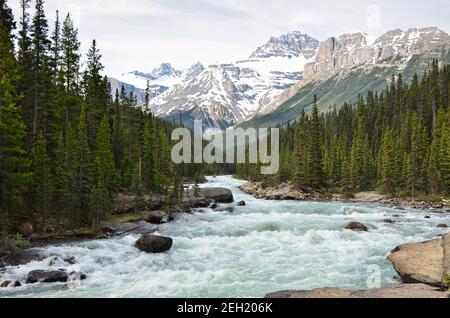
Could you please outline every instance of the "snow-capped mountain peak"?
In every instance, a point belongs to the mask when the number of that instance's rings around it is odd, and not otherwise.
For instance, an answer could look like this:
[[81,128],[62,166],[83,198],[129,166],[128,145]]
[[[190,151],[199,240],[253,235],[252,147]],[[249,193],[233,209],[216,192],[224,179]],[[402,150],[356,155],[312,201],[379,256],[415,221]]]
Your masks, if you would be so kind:
[[308,59],[312,58],[315,54],[320,41],[313,38],[308,35],[298,31],[294,31],[277,37],[271,37],[269,41],[260,47],[250,55],[250,59],[254,58],[283,57],[296,57],[303,56]]
[[205,69],[204,65],[200,62],[198,62],[187,68],[183,73],[183,81],[190,81],[204,71]]
[[178,70],[177,70],[169,63],[162,63],[161,65],[153,69],[149,76],[153,77],[155,79],[167,76],[168,77],[179,77],[182,75],[182,71]]

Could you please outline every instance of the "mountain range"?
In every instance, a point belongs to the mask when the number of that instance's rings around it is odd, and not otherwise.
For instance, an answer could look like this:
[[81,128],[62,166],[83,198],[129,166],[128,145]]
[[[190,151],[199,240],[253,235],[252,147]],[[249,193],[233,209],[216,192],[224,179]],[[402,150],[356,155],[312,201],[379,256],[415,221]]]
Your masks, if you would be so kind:
[[319,97],[319,107],[323,110],[332,105],[340,106],[345,102],[350,102],[371,90],[378,90],[386,87],[394,74],[402,73],[406,81],[410,80],[415,72],[420,74],[428,68],[432,58],[438,58],[443,63],[450,63],[450,37],[446,32],[434,27],[421,29],[393,30],[386,33],[371,43],[367,34],[361,33],[350,33],[330,38],[321,42],[306,34],[297,31],[276,37],[270,38],[268,42],[258,48],[246,58],[229,64],[216,64],[205,67],[200,62],[185,70],[176,70],[167,62],[147,73],[136,71],[125,74],[111,81],[113,89],[119,87],[124,83],[129,84],[124,88],[135,93],[141,102],[148,80],[151,90],[150,110],[158,116],[172,120],[181,121],[191,128],[194,119],[203,119],[205,128],[212,127],[223,129],[234,125],[249,126],[273,126],[297,119],[301,108],[308,109],[315,94]]

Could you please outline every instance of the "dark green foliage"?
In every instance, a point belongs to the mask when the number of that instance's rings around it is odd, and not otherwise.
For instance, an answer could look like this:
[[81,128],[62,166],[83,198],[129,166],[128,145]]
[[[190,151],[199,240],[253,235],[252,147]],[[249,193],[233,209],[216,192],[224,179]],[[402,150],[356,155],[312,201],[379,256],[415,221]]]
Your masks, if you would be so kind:
[[[28,172],[29,165],[24,148],[24,143],[27,132],[26,127],[22,120],[22,113],[20,107],[16,105],[17,97],[16,87],[18,76],[14,54],[14,49],[12,32],[15,26],[11,11],[4,1],[0,1],[0,222],[2,233],[6,234],[10,227],[11,220],[16,220],[22,216],[22,211],[24,200],[24,195],[28,188],[30,176]],[[2,241],[5,241],[5,235],[2,235]]]
[[[450,132],[448,94],[450,79],[450,66],[444,66],[440,71],[436,59],[431,66],[431,71],[425,73],[420,81],[417,75],[412,77],[412,83],[406,86],[401,75],[394,77],[389,87],[380,93],[369,92],[364,100],[361,95],[355,107],[350,104],[344,104],[338,112],[334,106],[321,115],[318,114],[315,99],[312,104],[312,113],[308,117],[302,109],[299,122],[286,124],[280,131],[281,153],[281,168],[275,181],[291,181],[299,188],[308,188],[319,190],[326,188],[348,194],[361,191],[378,190],[391,195],[416,197],[422,195],[448,195],[450,172],[449,146]],[[247,178],[256,165],[238,165],[236,169],[237,175]],[[254,179],[272,183],[274,177],[258,176]]]

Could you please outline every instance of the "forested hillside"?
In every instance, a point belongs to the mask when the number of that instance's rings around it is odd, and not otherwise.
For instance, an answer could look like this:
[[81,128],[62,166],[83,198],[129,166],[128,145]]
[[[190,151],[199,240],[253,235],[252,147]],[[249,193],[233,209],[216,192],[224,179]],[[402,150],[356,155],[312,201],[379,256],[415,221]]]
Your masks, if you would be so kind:
[[381,92],[369,92],[367,96],[361,97],[356,105],[346,104],[338,111],[334,108],[320,115],[317,105],[317,96],[312,103],[312,112],[308,116],[303,109],[299,121],[284,127],[281,133],[281,169],[277,175],[264,177],[259,175],[255,165],[238,165],[237,176],[274,184],[285,181],[292,181],[298,188],[340,192],[349,194],[369,190],[375,190],[395,196],[417,197],[423,195],[446,196],[450,195],[450,116],[449,105],[450,83],[450,66],[445,66],[440,70],[436,59],[421,78],[415,75],[410,86],[403,83],[401,74],[392,78],[392,84]]
[[30,6],[30,0],[21,0],[22,16],[16,22],[5,0],[0,0],[0,209],[3,238],[15,229],[16,224],[32,219],[43,227],[50,223],[59,227],[94,226],[105,217],[116,194],[120,191],[128,191],[141,196],[146,193],[168,193],[173,204],[179,198],[182,178],[198,174],[196,166],[175,167],[170,159],[170,147],[169,134],[175,125],[155,118],[136,106],[136,97],[126,93],[124,89],[112,92],[108,79],[102,75],[102,58],[95,39],[87,53],[85,66],[80,61],[82,57],[76,29],[69,14],[60,22],[58,15],[55,24],[51,29],[47,21],[43,0],[37,0],[34,10]]

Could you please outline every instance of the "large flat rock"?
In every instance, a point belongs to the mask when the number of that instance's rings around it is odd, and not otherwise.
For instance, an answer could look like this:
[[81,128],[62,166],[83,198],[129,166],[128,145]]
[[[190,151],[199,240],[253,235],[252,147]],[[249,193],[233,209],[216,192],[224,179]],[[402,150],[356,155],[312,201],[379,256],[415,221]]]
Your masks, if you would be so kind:
[[265,298],[349,298],[353,292],[341,289],[335,288],[322,288],[320,289],[316,289],[308,291],[282,291],[271,293],[266,295]]
[[[446,280],[446,284],[448,284],[448,278],[450,275],[450,233],[446,235],[443,240],[444,254],[443,267],[444,277],[445,282]],[[450,287],[448,286],[447,286],[445,287]]]
[[435,286],[441,286],[443,278],[443,266],[444,254],[443,239],[437,239],[421,243],[413,244],[408,244],[397,247],[388,258],[392,263],[395,269],[399,274],[405,283],[423,283]]
[[450,294],[447,292],[443,292],[438,288],[423,284],[403,284],[401,285],[393,285],[382,288],[363,291],[351,291],[334,288],[325,288],[306,291],[282,291],[273,293],[266,295],[266,298],[295,298],[299,299],[312,298],[449,298]]

